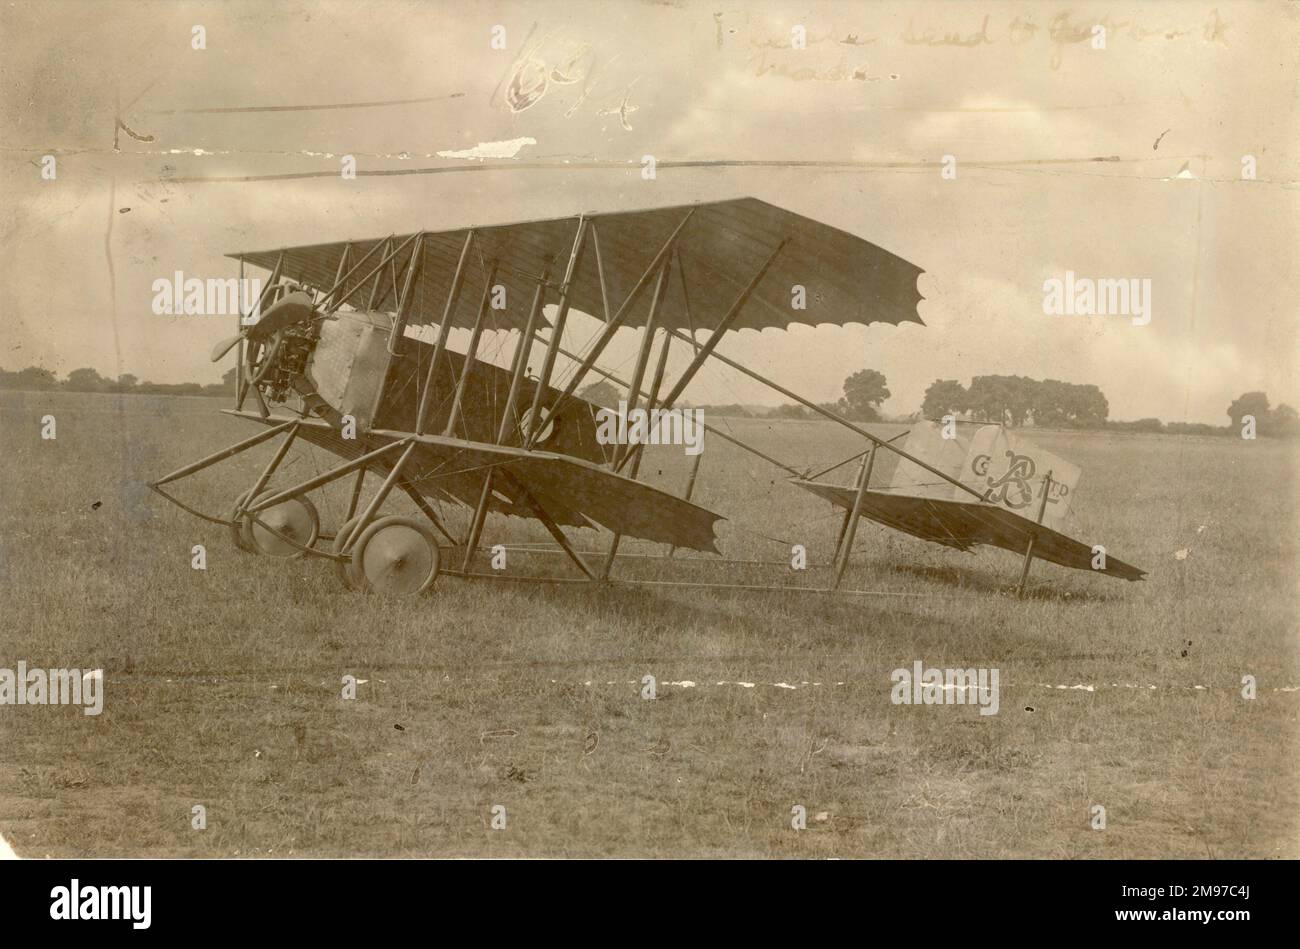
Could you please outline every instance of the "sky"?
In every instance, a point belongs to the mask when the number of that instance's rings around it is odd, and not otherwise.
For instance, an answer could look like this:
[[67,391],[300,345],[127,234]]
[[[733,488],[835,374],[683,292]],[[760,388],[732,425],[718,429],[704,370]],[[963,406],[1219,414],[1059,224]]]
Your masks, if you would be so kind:
[[[234,276],[233,252],[750,195],[854,233],[920,266],[921,324],[824,327],[732,334],[718,349],[818,402],[838,398],[844,377],[864,367],[885,372],[891,392],[886,414],[915,412],[930,382],[998,372],[1100,385],[1116,418],[1225,423],[1228,402],[1251,389],[1300,407],[1297,247],[1300,243],[1299,5],[1294,3],[980,4],[606,2],[598,3],[70,2],[8,3],[0,12],[0,326],[0,369],[41,364],[61,374],[83,366],[158,382],[215,382],[229,365],[208,362],[211,344],[233,331],[229,318],[155,315],[152,282],[172,276]],[[1044,313],[1044,281],[1077,277],[1151,280],[1151,320]],[[691,401],[778,404],[785,399],[720,366],[706,371],[687,393]],[[709,167],[660,167],[653,181],[641,177],[641,158],[709,162]],[[359,170],[406,173],[343,179],[340,156],[354,155]],[[606,361],[626,364],[636,339],[622,333]],[[576,317],[567,339],[576,350],[596,322]],[[56,178],[42,178],[43,157],[54,156]],[[1242,178],[1243,156],[1253,156],[1255,179]],[[956,177],[943,177],[944,155],[955,160]]]

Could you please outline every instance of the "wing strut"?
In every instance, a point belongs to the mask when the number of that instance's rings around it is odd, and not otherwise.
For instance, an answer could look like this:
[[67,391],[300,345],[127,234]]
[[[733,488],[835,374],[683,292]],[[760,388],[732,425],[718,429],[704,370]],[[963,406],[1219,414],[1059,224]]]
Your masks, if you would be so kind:
[[[946,473],[913,456],[882,438],[782,386],[751,369],[712,350],[709,354],[724,364],[739,371],[772,389],[794,400],[805,407],[869,440],[877,446],[884,447],[910,461],[983,502],[983,495]],[[688,342],[693,342],[691,338],[676,330],[668,329],[671,334]]]
[[[496,437],[496,444],[503,444],[512,427],[515,423],[513,418],[535,333],[535,327],[544,305],[546,289],[550,276],[550,263],[548,262],[536,287],[525,327],[516,345],[511,370],[511,381]],[[486,470],[482,491],[471,521],[466,543],[466,550],[462,568],[465,573],[469,572],[473,556],[483,529],[491,498],[492,484],[496,469],[494,465]]]
[[509,485],[518,492],[559,545],[575,564],[593,582],[598,579],[581,556],[572,546],[563,532],[527,487],[507,469],[501,468],[500,475]]

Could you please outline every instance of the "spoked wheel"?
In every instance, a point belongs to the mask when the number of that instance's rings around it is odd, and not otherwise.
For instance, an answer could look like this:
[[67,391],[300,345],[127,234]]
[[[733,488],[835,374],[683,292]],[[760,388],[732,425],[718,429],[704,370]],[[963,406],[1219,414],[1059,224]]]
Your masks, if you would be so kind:
[[378,519],[366,528],[352,548],[352,579],[367,588],[379,593],[394,595],[419,595],[428,591],[437,577],[440,561],[438,544],[430,529],[417,519],[403,516],[386,516]]
[[[251,515],[244,515],[242,537],[256,552],[275,557],[290,557],[302,555],[302,551],[275,533],[280,533],[303,547],[312,548],[319,536],[320,520],[316,508],[307,497],[297,497],[257,513],[257,519],[272,528],[275,532],[254,521]],[[266,497],[269,492],[264,492],[259,498]]]
[[[356,574],[352,559],[334,561],[335,570],[343,584],[348,590],[354,590],[364,586],[364,581]],[[333,554],[342,554],[344,541],[360,519],[360,515],[356,515],[344,523],[339,529],[333,541],[332,550]]]

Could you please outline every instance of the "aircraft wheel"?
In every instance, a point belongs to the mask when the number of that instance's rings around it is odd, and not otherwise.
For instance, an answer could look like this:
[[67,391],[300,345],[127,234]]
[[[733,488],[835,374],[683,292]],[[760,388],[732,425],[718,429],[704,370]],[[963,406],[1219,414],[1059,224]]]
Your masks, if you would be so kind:
[[353,547],[352,556],[353,576],[363,587],[380,593],[394,595],[420,595],[430,589],[439,572],[440,560],[438,544],[430,529],[420,520],[403,516],[388,516],[377,519],[364,530]]
[[[257,518],[302,546],[310,549],[319,537],[320,520],[316,508],[307,497],[294,498],[258,513]],[[269,556],[282,557],[302,556],[302,551],[246,516],[245,521],[246,536],[256,551]],[[267,496],[270,492],[265,492],[258,498]]]
[[249,553],[256,553],[257,551],[248,532],[248,521],[242,518],[237,518],[236,515],[248,497],[249,491],[245,491],[237,499],[230,513],[229,518],[232,522],[229,529],[233,543],[238,550]]
[[[351,559],[339,561],[334,561],[335,570],[344,586],[350,590],[356,590],[363,586],[364,582],[357,575]],[[342,548],[343,540],[349,533],[360,518],[359,514],[344,523],[339,529],[333,541],[332,550],[333,554],[343,554]]]

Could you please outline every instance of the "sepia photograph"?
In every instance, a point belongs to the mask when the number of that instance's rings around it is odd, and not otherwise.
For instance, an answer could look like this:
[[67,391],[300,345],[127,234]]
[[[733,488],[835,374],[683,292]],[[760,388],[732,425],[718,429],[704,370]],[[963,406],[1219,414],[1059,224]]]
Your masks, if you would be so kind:
[[685,0],[173,0],[18,0],[0,9],[0,296],[0,857],[73,862],[34,915],[150,927],[148,894],[118,883],[101,860],[548,860],[1161,861],[1161,872],[1119,878],[1104,912],[1173,912],[1176,920],[1251,918],[1232,872],[1175,878],[1174,861],[1290,861],[1300,856],[1300,517],[1300,312],[1300,3],[1278,2],[757,2]]

